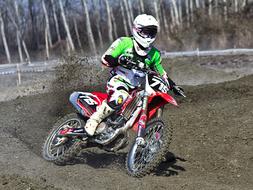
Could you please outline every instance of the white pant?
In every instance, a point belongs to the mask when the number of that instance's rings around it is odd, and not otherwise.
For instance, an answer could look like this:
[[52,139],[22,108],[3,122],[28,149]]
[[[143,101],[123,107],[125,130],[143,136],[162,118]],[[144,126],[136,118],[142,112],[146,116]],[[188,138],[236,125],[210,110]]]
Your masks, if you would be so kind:
[[126,78],[119,75],[116,75],[111,78],[110,79],[107,84],[107,92],[108,96],[107,101],[108,105],[114,109],[116,109],[122,105],[125,102],[129,95],[129,91],[134,87],[129,83],[128,83]]

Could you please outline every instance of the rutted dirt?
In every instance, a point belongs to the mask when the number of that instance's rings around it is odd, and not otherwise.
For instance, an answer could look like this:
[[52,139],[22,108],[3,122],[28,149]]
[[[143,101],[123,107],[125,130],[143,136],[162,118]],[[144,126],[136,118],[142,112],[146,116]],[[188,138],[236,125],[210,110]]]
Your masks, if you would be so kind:
[[[150,175],[140,179],[133,178],[128,176],[124,167],[124,163],[127,149],[123,150],[116,154],[108,153],[98,149],[90,149],[81,153],[74,165],[69,165],[62,167],[57,166],[42,159],[40,151],[44,140],[53,123],[60,117],[70,112],[74,111],[68,102],[69,93],[82,84],[75,83],[82,73],[81,69],[64,67],[59,70],[55,81],[52,85],[53,89],[47,93],[20,97],[10,101],[0,103],[0,153],[0,189],[71,189],[177,189],[193,190],[198,189],[227,189],[250,190],[253,186],[253,105],[253,74],[235,81],[237,73],[231,77],[234,81],[215,84],[207,84],[196,86],[184,86],[187,95],[187,99],[177,98],[180,107],[167,106],[164,115],[166,120],[170,120],[174,129],[173,140],[166,160]],[[177,61],[178,65],[172,62],[172,66],[168,67],[169,72],[178,74],[178,78],[188,77],[195,76],[193,83],[206,77],[210,80],[215,76],[222,78],[222,72],[225,78],[231,74],[224,74],[223,70],[216,70],[199,66],[184,65]],[[104,72],[99,75],[100,85],[87,85],[80,89],[85,91],[104,90],[103,80]],[[79,71],[76,77],[70,74]],[[195,69],[196,76],[190,69]],[[69,74],[62,76],[65,71]],[[210,67],[210,63],[204,66]]]
[[[204,85],[193,87],[185,87],[187,99],[178,99],[180,108],[166,107],[165,118],[170,120],[174,128],[174,136],[167,162],[161,164],[157,170],[152,175],[139,179],[132,178],[127,175],[124,168],[125,151],[115,154],[104,152],[96,149],[92,149],[80,155],[76,164],[63,167],[56,166],[43,160],[40,155],[40,149],[43,141],[52,123],[59,117],[72,110],[68,103],[67,98],[70,92],[60,92],[56,94],[51,93],[20,98],[0,104],[1,136],[1,154],[0,158],[1,180],[0,189],[22,189],[30,187],[34,189],[51,189],[55,188],[68,189],[131,189],[135,188],[144,189],[238,189],[251,190],[253,185],[253,137],[253,75],[235,81],[209,85]],[[103,87],[92,87],[100,91]],[[87,86],[85,90],[91,90]]]

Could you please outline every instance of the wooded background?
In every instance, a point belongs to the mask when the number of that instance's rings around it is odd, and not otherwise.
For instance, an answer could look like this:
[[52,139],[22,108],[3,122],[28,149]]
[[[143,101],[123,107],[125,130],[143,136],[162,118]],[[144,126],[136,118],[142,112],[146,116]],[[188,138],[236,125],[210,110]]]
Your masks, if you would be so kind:
[[131,35],[132,22],[137,15],[142,13],[151,14],[156,17],[161,26],[156,45],[163,50],[191,50],[195,48],[207,49],[241,47],[252,47],[253,13],[253,0],[0,0],[0,63],[25,62],[29,63],[35,60],[41,60],[50,59],[74,52],[80,53],[84,55],[97,55],[104,51],[116,38],[127,35]]

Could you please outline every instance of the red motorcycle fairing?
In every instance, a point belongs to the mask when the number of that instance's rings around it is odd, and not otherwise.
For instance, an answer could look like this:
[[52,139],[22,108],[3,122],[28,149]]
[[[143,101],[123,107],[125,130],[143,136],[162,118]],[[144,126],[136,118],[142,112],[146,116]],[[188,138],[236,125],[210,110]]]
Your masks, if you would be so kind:
[[[73,105],[78,109],[81,114],[87,117],[89,117],[96,111],[96,107],[100,105],[101,105],[102,101],[106,99],[108,95],[106,93],[96,92],[89,93],[87,92],[75,92],[70,96],[73,98],[70,98]],[[147,118],[146,119],[148,120],[153,117],[159,108],[168,103],[170,103],[176,106],[178,106],[178,105],[175,99],[171,96],[169,94],[156,91],[153,95],[149,97],[148,102]],[[137,94],[137,90],[132,92],[131,96],[132,98],[128,98],[127,100],[122,107],[122,112],[128,104],[132,102],[133,99]],[[138,130],[138,121],[140,120],[141,112],[138,117],[136,119],[133,126],[133,130],[136,131]]]
[[[159,108],[168,103],[170,103],[176,106],[178,106],[177,102],[176,101],[173,97],[166,93],[158,92],[155,93],[155,94],[149,97],[148,102],[147,119],[148,120],[153,117]],[[134,131],[138,131],[138,121],[140,120],[140,116],[135,120],[132,130],[133,129]],[[143,114],[139,114],[141,115]]]

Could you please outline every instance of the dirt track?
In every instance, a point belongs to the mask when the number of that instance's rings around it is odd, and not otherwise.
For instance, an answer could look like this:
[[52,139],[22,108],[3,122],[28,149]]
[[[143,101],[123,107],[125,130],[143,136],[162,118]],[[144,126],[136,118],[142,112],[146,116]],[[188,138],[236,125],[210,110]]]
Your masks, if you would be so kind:
[[[51,125],[57,117],[72,111],[67,102],[68,92],[55,94],[51,93],[20,98],[0,104],[1,135],[0,142],[1,146],[0,165],[1,172],[0,189],[52,189],[56,188],[67,189],[167,189],[244,189],[250,190],[253,186],[253,129],[253,75],[235,81],[210,85],[203,85],[195,87],[185,87],[188,96],[185,100],[179,99],[180,108],[167,107],[165,117],[170,120],[174,128],[174,137],[168,158],[152,175],[139,179],[135,179],[127,176],[124,167],[125,151],[121,152],[117,155],[94,149],[82,153],[74,165],[59,167],[45,161],[40,157],[40,149],[43,141]],[[102,87],[95,87],[98,91]]]

